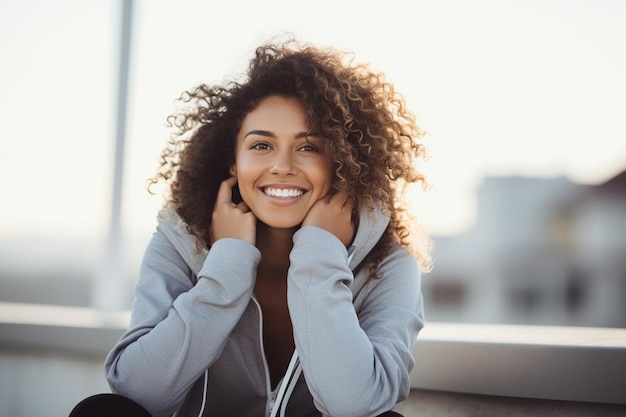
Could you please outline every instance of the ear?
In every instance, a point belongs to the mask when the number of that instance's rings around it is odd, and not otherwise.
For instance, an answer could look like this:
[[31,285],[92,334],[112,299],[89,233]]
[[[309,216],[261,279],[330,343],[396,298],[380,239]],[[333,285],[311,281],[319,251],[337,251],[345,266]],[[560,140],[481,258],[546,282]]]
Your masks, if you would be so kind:
[[230,167],[229,172],[231,176],[236,176],[236,164],[233,163]]

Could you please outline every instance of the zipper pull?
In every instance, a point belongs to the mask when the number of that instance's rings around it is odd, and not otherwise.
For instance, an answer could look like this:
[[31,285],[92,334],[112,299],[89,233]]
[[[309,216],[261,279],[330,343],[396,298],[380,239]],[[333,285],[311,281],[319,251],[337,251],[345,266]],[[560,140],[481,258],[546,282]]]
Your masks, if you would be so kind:
[[277,390],[273,390],[270,394],[268,412],[268,417],[272,415],[271,414],[275,405],[277,393]]

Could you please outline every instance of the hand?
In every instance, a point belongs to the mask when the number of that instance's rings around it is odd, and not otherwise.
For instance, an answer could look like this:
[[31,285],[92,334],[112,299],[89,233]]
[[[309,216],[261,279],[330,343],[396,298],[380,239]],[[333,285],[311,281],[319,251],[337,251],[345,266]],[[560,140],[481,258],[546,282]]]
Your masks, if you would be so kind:
[[347,192],[343,191],[333,195],[329,194],[315,203],[303,221],[303,226],[310,225],[316,226],[326,230],[333,234],[347,247],[351,242],[354,236],[355,230],[352,219],[353,202],[348,197]]
[[211,241],[214,242],[222,238],[234,238],[243,240],[254,245],[256,240],[256,218],[244,202],[236,204],[232,201],[232,188],[237,182],[237,177],[230,177],[222,182],[218,191],[214,208],[212,215],[212,221],[210,229]]

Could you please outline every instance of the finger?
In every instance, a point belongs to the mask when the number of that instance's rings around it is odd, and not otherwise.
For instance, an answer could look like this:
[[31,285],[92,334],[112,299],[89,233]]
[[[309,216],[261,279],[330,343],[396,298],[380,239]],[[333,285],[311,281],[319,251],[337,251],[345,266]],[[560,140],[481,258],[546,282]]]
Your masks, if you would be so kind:
[[346,190],[343,190],[333,195],[333,200],[336,202],[340,202],[341,206],[343,207],[347,204],[349,200],[349,196]]
[[352,211],[354,207],[354,199],[349,196],[347,192],[345,192],[340,196],[341,200],[341,207],[342,211],[347,211],[352,212]]
[[331,200],[333,196],[332,192],[328,192],[328,193],[324,195],[317,200],[317,202],[323,202],[327,204],[330,203]]
[[216,204],[223,204],[232,202],[232,188],[237,182],[237,178],[233,176],[223,181],[220,185],[216,198]]
[[238,204],[237,205],[236,207],[242,211],[242,212],[247,213],[251,211],[247,205],[243,202],[242,202]]

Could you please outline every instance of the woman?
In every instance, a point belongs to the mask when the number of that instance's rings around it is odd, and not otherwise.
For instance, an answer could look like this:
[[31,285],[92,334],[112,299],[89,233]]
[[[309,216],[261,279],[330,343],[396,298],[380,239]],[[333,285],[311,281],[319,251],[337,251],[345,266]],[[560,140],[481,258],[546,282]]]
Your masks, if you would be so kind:
[[423,325],[423,306],[419,284],[421,268],[428,268],[428,253],[414,236],[400,198],[403,184],[425,181],[413,161],[424,154],[419,127],[390,82],[364,65],[354,64],[345,53],[289,42],[258,47],[245,81],[217,86],[202,85],[181,97],[187,108],[169,119],[178,130],[163,153],[161,167],[151,185],[164,180],[171,190],[142,264],[130,326],[106,359],[106,374],[113,392],[139,404],[155,417],[215,415],[252,416],[376,416],[389,411],[409,394],[412,344]]

